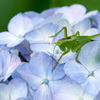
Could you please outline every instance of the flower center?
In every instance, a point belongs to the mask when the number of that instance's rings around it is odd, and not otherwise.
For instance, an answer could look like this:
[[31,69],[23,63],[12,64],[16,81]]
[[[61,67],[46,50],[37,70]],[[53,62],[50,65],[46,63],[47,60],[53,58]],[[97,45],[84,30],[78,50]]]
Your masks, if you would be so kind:
[[24,37],[20,34],[18,36],[19,39]]
[[89,74],[90,76],[94,76],[94,71],[90,71]]
[[49,81],[48,79],[44,79],[43,83],[48,85]]
[[2,73],[1,72],[0,77],[4,77],[4,74]]
[[55,54],[59,54],[59,50],[57,50],[59,49],[55,50]]
[[84,99],[80,97],[78,100],[84,100]]

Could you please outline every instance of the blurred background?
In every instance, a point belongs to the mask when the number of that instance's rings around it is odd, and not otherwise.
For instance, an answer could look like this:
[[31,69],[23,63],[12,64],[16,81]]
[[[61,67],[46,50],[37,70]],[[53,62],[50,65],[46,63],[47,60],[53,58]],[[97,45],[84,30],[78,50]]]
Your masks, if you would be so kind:
[[0,33],[1,31],[5,31],[7,30],[7,26],[11,18],[17,14],[17,13],[21,12],[32,11],[39,12],[39,13],[43,11],[44,10],[51,8],[65,6],[69,6],[73,4],[80,4],[84,5],[87,9],[87,11],[96,10],[100,11],[100,0],[0,0]]

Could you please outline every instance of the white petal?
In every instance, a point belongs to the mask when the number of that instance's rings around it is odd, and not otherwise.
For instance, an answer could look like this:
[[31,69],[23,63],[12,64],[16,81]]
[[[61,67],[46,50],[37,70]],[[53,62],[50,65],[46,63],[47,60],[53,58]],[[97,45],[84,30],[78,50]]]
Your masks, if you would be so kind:
[[64,65],[64,71],[66,75],[67,75],[72,79],[79,83],[83,83],[86,79],[88,77],[88,73],[87,69],[83,68],[85,67],[80,64],[72,60],[73,61],[70,61]]
[[27,95],[27,86],[25,82],[21,79],[20,78],[17,78],[13,79],[13,80],[9,82],[10,92],[10,94],[11,100],[15,100],[22,97],[26,97]]
[[4,76],[4,81],[11,75],[21,62],[20,58],[18,56],[14,55],[13,54],[10,64],[7,66],[9,66]]
[[32,30],[33,29],[33,25],[31,21],[28,17],[23,15],[20,13],[18,14],[11,19],[8,25],[8,28],[9,32],[17,36],[22,35],[22,36],[26,33]]

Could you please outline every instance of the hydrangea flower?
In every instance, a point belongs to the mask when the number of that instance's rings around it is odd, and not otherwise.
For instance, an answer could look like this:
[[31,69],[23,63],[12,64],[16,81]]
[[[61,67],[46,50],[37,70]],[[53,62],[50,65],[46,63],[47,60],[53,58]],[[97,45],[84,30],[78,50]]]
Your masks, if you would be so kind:
[[[11,80],[8,85],[4,84],[5,83],[0,83],[0,99],[3,100],[18,100],[16,99],[20,100],[17,98],[27,97],[27,86],[25,82],[21,79],[17,78],[16,78],[12,80]],[[29,100],[29,99],[28,98],[28,100]],[[31,99],[30,98],[30,100],[31,100]]]
[[20,58],[16,55],[14,53],[11,57],[11,54],[7,51],[9,50],[4,50],[0,52],[0,82],[1,80],[6,81],[11,75],[21,62]]
[[32,57],[29,63],[30,64],[23,64],[18,71],[18,72],[23,78],[24,79],[28,82],[32,89],[33,93],[34,100],[53,100],[53,95],[56,91],[57,93],[58,86],[60,90],[60,86],[63,85],[64,81],[63,78],[65,75],[63,69],[64,64],[58,64],[57,68],[52,72],[52,69],[56,62],[52,57],[43,52],[39,52],[41,53],[35,53]]
[[0,43],[2,46],[3,44],[8,46],[6,47],[13,47],[19,44],[24,40],[24,36],[25,34],[33,29],[33,25],[31,21],[28,17],[23,15],[23,14],[20,13],[18,14],[11,19],[8,25],[8,32],[1,32],[0,35]]
[[78,57],[78,61],[81,63],[77,63],[76,61],[71,61],[65,64],[64,69],[64,70],[66,74],[67,75],[71,78],[77,82],[81,84],[81,85],[85,92],[86,91],[88,94],[95,95],[93,96],[97,95],[100,90],[100,83],[99,85],[100,81],[100,42],[98,41],[93,41],[95,42],[91,42],[87,44],[82,47]]

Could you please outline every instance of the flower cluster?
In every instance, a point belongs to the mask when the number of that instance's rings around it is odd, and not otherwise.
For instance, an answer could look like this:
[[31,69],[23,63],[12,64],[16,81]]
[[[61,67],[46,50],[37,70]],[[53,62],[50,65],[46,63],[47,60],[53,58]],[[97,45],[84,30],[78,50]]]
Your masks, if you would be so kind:
[[11,19],[8,25],[8,31],[0,32],[0,100],[100,100],[100,33],[100,13],[96,10],[86,13],[86,8],[82,5],[78,4],[74,4],[74,5],[55,8],[52,8],[39,13],[32,11],[27,12],[18,14]]

